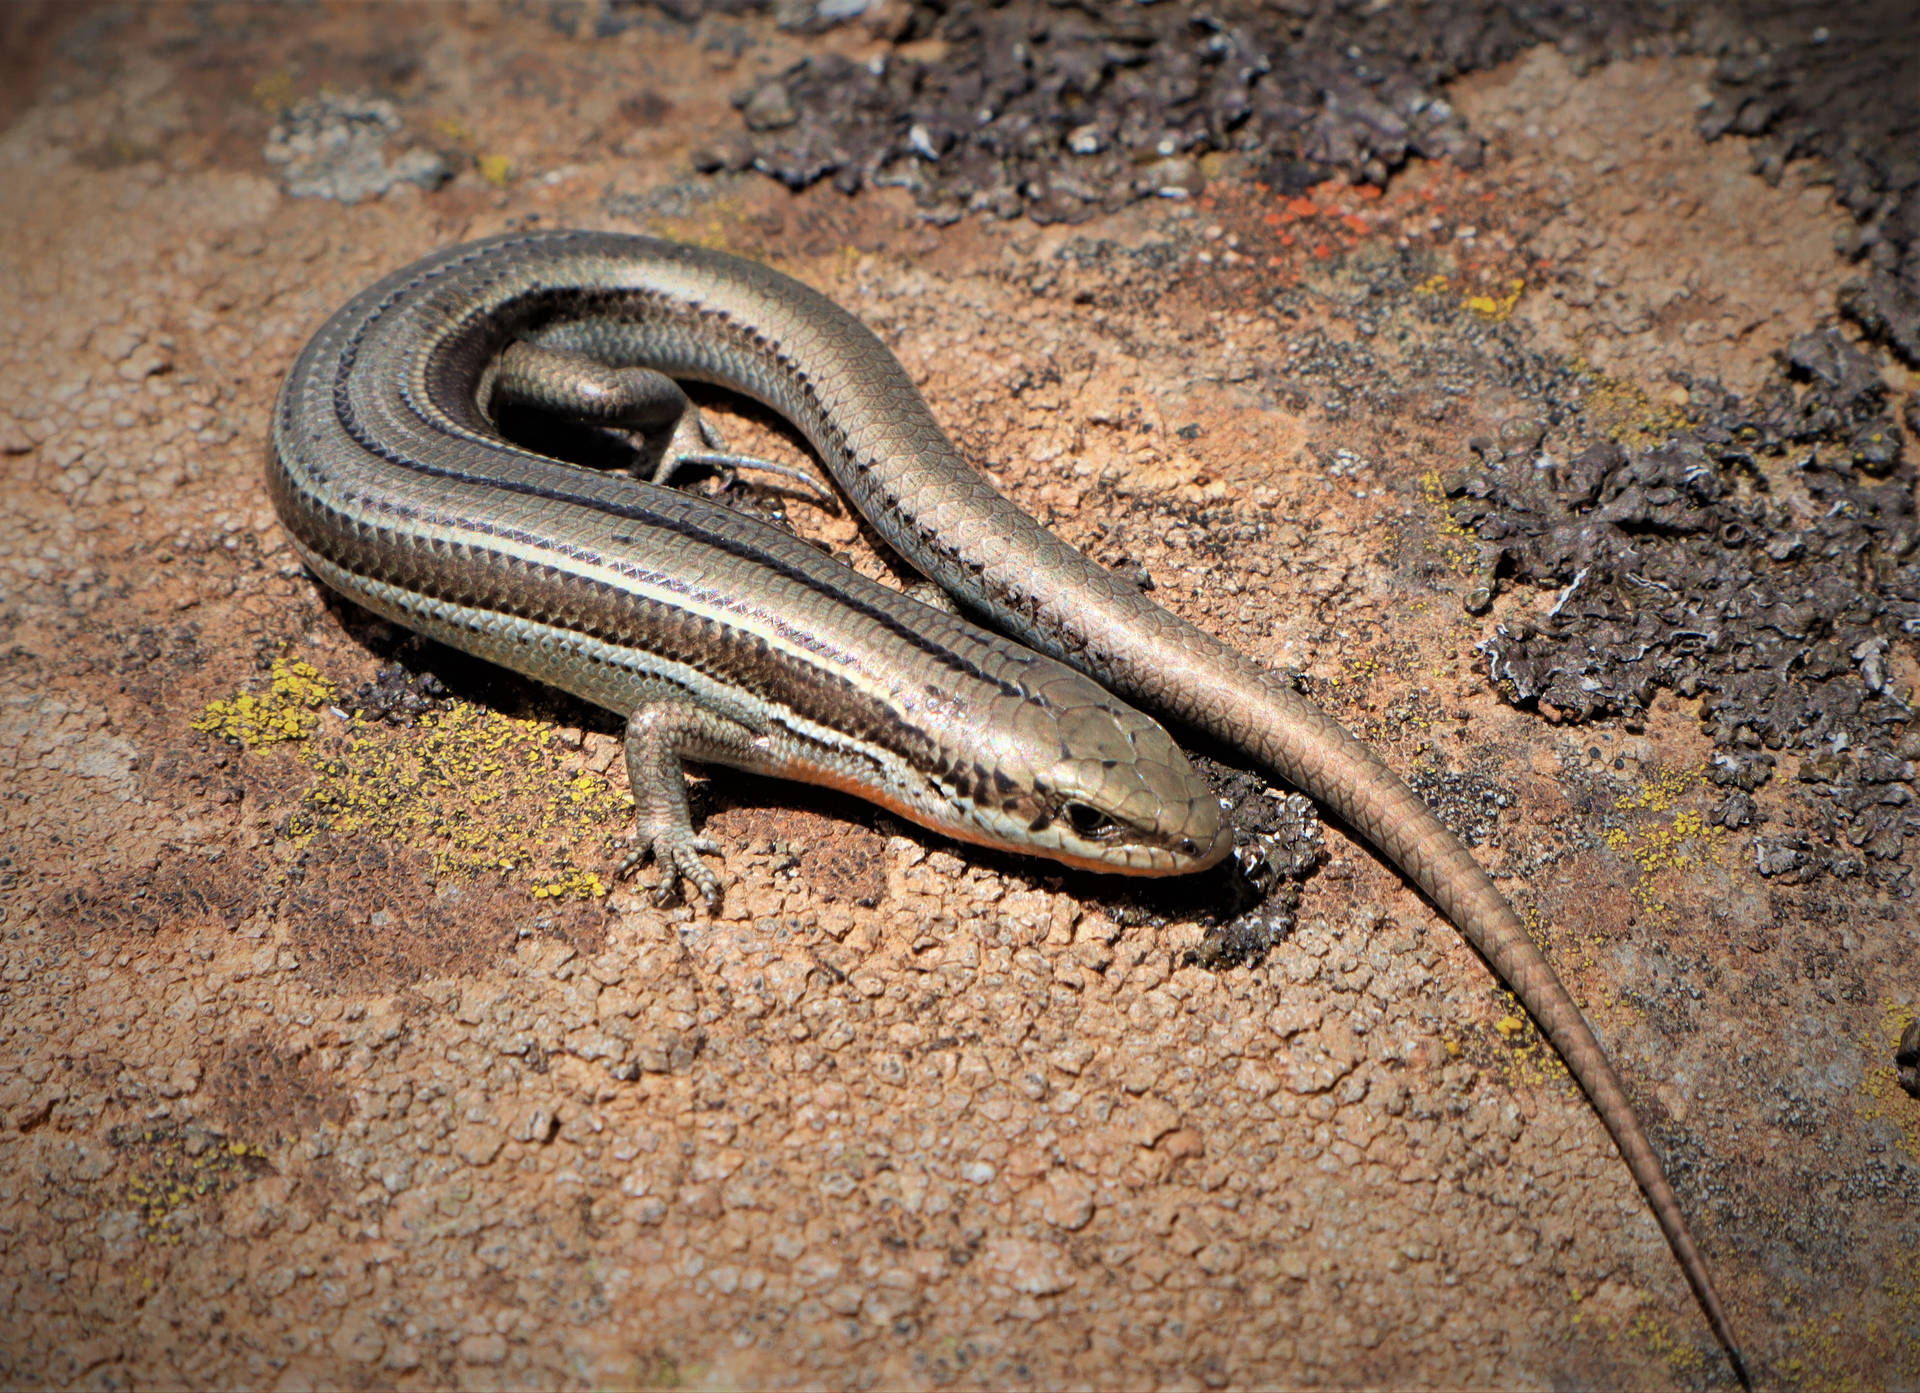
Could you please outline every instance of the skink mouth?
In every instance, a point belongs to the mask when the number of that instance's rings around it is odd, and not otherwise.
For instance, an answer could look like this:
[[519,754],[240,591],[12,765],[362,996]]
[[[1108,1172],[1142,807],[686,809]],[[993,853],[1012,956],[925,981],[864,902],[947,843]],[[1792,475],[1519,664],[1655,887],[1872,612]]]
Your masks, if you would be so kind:
[[1075,868],[1103,873],[1142,877],[1169,877],[1203,872],[1221,863],[1233,849],[1232,827],[1223,821],[1216,823],[1206,841],[1201,840],[1207,829],[1198,829],[1200,836],[1176,837],[1163,843],[1135,841],[1105,844],[1081,849],[1065,845],[1023,848]]
[[1103,855],[1086,855],[1062,848],[1041,853],[1069,867],[1101,873],[1138,877],[1168,877],[1199,872],[1217,864],[1226,853],[1211,851],[1201,856],[1191,856],[1175,848],[1130,847],[1124,859],[1110,853]]

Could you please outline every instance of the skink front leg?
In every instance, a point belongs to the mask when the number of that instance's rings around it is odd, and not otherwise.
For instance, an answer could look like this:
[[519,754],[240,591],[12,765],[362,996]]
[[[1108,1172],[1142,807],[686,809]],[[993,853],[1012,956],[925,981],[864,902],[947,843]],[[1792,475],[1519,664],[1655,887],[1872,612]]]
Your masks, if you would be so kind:
[[521,341],[507,345],[493,365],[483,387],[483,410],[510,404],[602,426],[646,432],[672,427],[650,482],[667,487],[682,469],[753,470],[793,480],[805,486],[829,508],[835,507],[834,496],[810,471],[727,450],[723,434],[702,413],[673,378],[645,367],[611,367],[587,355]]
[[701,853],[718,854],[719,844],[694,832],[687,803],[684,758],[742,763],[756,741],[748,727],[690,702],[665,700],[645,704],[630,715],[625,738],[626,761],[638,820],[636,844],[616,874],[626,877],[650,855],[662,871],[655,897],[662,904],[671,899],[683,880],[692,884],[710,910],[720,899],[719,880],[701,859]]

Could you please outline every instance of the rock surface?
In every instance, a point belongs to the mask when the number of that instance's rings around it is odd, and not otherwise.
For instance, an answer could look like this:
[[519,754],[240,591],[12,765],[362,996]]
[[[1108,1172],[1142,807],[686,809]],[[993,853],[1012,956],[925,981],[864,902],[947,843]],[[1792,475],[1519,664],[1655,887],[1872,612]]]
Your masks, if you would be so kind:
[[[1766,1381],[1813,1386],[1920,1382],[1920,1109],[1895,1072],[1916,999],[1911,798],[1913,377],[1840,318],[1854,222],[1816,162],[1775,160],[1737,120],[1709,144],[1697,128],[1730,79],[1711,59],[1655,50],[1597,66],[1541,47],[1440,88],[1477,167],[1409,142],[1385,188],[1181,148],[1138,170],[1184,196],[1082,200],[1065,223],[920,206],[909,189],[788,189],[751,171],[756,142],[807,128],[805,94],[752,95],[834,55],[858,69],[924,38],[894,26],[907,7],[537,5],[451,9],[14,8],[0,34],[1,301],[0,663],[0,1380],[19,1385],[501,1386],[1727,1386],[1726,1370],[1640,1197],[1585,1101],[1481,962],[1375,855],[1247,773],[1215,765],[1280,908],[1251,924],[1235,884],[1120,885],[940,844],[855,802],[722,774],[699,799],[731,884],[714,919],[608,884],[623,824],[616,721],[389,629],[323,593],[278,532],[259,477],[272,394],[307,333],[357,288],[436,245],[534,220],[675,234],[773,261],[846,304],[896,350],[964,449],[1025,507],[1181,612],[1301,682],[1415,780],[1511,892],[1615,1055]],[[365,111],[422,172],[341,198],[296,197],[267,155],[290,113],[323,95]],[[849,518],[749,498],[879,577],[904,579]],[[738,447],[798,457],[778,424],[724,397],[711,404]],[[1121,137],[1090,116],[1061,137],[1096,161]],[[1723,648],[1688,640],[1673,605],[1723,625]],[[1803,629],[1757,631],[1728,588]]]

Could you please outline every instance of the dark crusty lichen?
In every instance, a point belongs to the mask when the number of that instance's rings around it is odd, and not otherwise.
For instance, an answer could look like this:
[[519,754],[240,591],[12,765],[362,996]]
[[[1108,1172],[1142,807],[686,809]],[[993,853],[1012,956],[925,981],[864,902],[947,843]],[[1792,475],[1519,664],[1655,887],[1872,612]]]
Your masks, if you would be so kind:
[[1477,164],[1481,143],[1444,101],[1443,83],[1549,42],[1573,56],[1576,66],[1654,46],[1715,56],[1714,101],[1700,121],[1703,136],[1755,135],[1755,167],[1773,179],[1790,159],[1818,154],[1832,165],[1837,197],[1860,222],[1849,248],[1866,272],[1842,297],[1846,311],[1912,361],[1920,361],[1920,96],[1906,77],[1920,58],[1920,35],[1907,0],[1817,7],[1799,0],[1740,5],[1623,0],[1594,6],[1519,6],[1452,0],[1415,7],[1222,0],[1218,3],[1112,4],[1059,0],[864,5],[850,0],[671,0],[657,8],[686,21],[770,10],[786,29],[812,34],[864,15],[895,45],[883,60],[861,66],[838,54],[815,54],[735,95],[748,134],[714,143],[698,159],[704,171],[753,168],[797,188],[828,178],[848,193],[868,184],[904,185],[940,221],[969,211],[1075,222],[1140,198],[1188,196],[1224,165],[1290,193],[1334,173],[1381,183],[1412,154]]
[[1409,773],[1408,783],[1450,828],[1471,848],[1498,844],[1498,820],[1502,811],[1515,805],[1518,799],[1511,788],[1477,771],[1422,767]]
[[1545,612],[1503,624],[1483,646],[1489,672],[1507,699],[1569,722],[1644,711],[1660,688],[1694,700],[1716,748],[1709,777],[1727,791],[1714,817],[1725,827],[1759,826],[1765,819],[1752,796],[1779,768],[1794,775],[1806,822],[1785,836],[1758,835],[1753,854],[1763,876],[1863,875],[1910,892],[1911,872],[1900,853],[1918,824],[1912,788],[1920,746],[1910,728],[1912,694],[1895,680],[1894,651],[1920,631],[1920,538],[1914,513],[1914,467],[1903,458],[1885,387],[1865,355],[1831,330],[1799,337],[1781,356],[1779,378],[1752,404],[1694,383],[1691,427],[1649,449],[1630,450],[1613,443],[1504,449],[1483,441],[1482,463],[1454,481],[1455,515],[1481,538],[1491,575],[1559,590]]
[[389,153],[388,142],[402,133],[404,125],[391,100],[326,93],[297,103],[283,113],[270,134],[262,154],[267,164],[278,167],[282,188],[292,197],[330,198],[350,204],[381,196],[397,184],[410,183],[431,191],[454,177],[446,156],[418,145]]
[[1200,766],[1212,776],[1235,828],[1234,876],[1221,878],[1235,897],[1223,907],[1225,918],[1210,925],[1201,943],[1187,953],[1187,960],[1215,971],[1260,960],[1295,929],[1303,884],[1321,864],[1325,854],[1318,815],[1311,801],[1298,793],[1284,794],[1267,786],[1258,776],[1203,760]]
[[1594,7],[1511,7],[1460,0],[1420,8],[1252,3],[1144,5],[1008,0],[1000,4],[923,3],[891,8],[893,51],[865,66],[835,54],[814,54],[735,96],[751,136],[714,145],[699,161],[708,170],[751,167],[798,188],[827,178],[849,193],[869,184],[906,186],[937,220],[975,211],[1047,222],[1080,220],[1142,198],[1190,196],[1223,163],[1291,192],[1339,172],[1381,183],[1413,154],[1477,164],[1482,146],[1438,92],[1447,79],[1508,59],[1532,44],[1551,41],[1578,55],[1610,54],[1675,27],[1667,7],[1635,0]]
[[1723,21],[1701,26],[1696,41],[1717,56],[1714,101],[1701,117],[1700,130],[1710,139],[1730,132],[1756,138],[1752,147],[1755,170],[1776,182],[1789,160],[1818,156],[1831,177],[1836,199],[1857,221],[1843,248],[1861,264],[1862,276],[1841,291],[1840,306],[1872,336],[1892,346],[1909,364],[1920,364],[1920,88],[1913,76],[1920,68],[1920,29],[1911,0],[1869,0],[1822,8],[1775,2],[1743,6]]
[[381,665],[373,679],[359,685],[346,705],[364,718],[402,726],[412,725],[425,715],[444,710],[451,694],[436,672],[397,661],[389,661]]
[[[868,6],[849,0],[671,0],[657,8],[685,21],[771,10],[786,29],[813,34],[859,16],[884,16],[881,32],[895,44],[885,58],[862,66],[838,54],[814,54],[734,96],[748,132],[705,146],[695,161],[706,172],[752,168],[797,188],[826,178],[848,193],[870,184],[905,186],[936,221],[972,212],[1076,222],[1141,198],[1190,196],[1223,167],[1292,193],[1334,173],[1380,183],[1414,154],[1476,165],[1482,148],[1442,95],[1448,79],[1504,61],[1536,43],[1554,43],[1580,66],[1652,46],[1714,56],[1713,99],[1699,122],[1703,137],[1751,136],[1757,172],[1776,181],[1789,161],[1818,155],[1857,226],[1844,247],[1863,271],[1840,295],[1841,310],[1912,363],[1920,363],[1920,90],[1908,78],[1920,61],[1920,31],[1909,0],[1872,0],[1840,7],[1785,0],[1762,4],[1666,3],[1632,0],[1593,6],[1512,6],[1453,0],[1416,7],[1314,3],[1116,4],[1046,0]],[[628,6],[614,5],[603,28],[617,29]]]

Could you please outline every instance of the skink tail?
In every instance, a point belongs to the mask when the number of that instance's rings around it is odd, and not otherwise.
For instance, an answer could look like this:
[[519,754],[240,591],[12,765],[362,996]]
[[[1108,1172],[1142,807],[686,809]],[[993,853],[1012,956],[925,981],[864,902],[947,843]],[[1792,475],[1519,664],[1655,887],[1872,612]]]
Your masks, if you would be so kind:
[[1378,848],[1444,912],[1507,985],[1549,1039],[1588,1096],[1646,1198],[1711,1327],[1743,1385],[1748,1381],[1745,1364],[1705,1263],[1693,1241],[1678,1200],[1607,1055],[1580,1010],[1507,901],[1469,851],[1408,785],[1368,748],[1273,675],[1238,658],[1238,684],[1252,688],[1235,706],[1233,740],[1263,757],[1281,776],[1321,801]]

